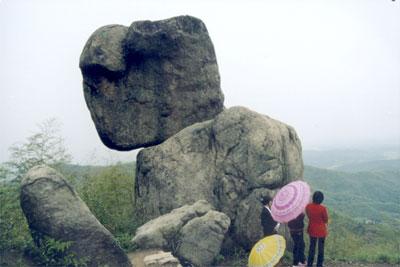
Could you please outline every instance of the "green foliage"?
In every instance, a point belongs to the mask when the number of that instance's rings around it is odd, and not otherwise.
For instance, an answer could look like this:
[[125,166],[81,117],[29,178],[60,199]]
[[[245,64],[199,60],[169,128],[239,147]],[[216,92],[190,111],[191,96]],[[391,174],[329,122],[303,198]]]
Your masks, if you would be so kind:
[[[99,220],[115,236],[121,247],[128,251],[135,249],[130,241],[137,227],[137,224],[133,214],[133,198],[134,186],[135,164],[130,163],[104,167],[85,167],[73,165],[61,165],[57,168],[69,180],[73,183],[81,198],[85,201],[89,208]],[[35,256],[36,262],[51,262],[51,258],[62,254],[64,247],[56,243],[51,240],[47,240],[45,244],[45,250],[39,251],[35,248],[27,223],[19,204],[19,182],[15,181],[0,182],[0,201],[1,205],[0,214],[0,254],[9,253],[16,251],[21,255],[27,251],[30,257]],[[82,264],[70,255],[66,255],[63,260],[72,266],[82,266]]]
[[215,257],[215,258],[213,262],[214,263],[212,264],[217,266],[221,264],[225,259],[225,257],[223,255],[219,254]]
[[124,171],[121,164],[104,168],[102,172],[97,175],[89,175],[82,180],[77,188],[79,194],[99,221],[111,232],[115,235],[126,233],[132,234],[136,227],[133,210],[134,205],[133,201],[134,185],[134,180],[133,173],[135,172],[128,173]]
[[399,259],[399,253],[400,240],[396,237],[400,236],[400,229],[394,229],[387,225],[378,225],[361,223],[356,221],[350,217],[343,214],[331,211],[330,214],[331,220],[329,226],[329,234],[326,240],[326,256],[328,260],[341,261],[372,262],[370,263],[382,262],[395,264]]
[[27,248],[33,246],[32,240],[26,220],[20,207],[19,200],[19,185],[16,183],[0,183],[0,245],[0,251],[4,251],[15,250],[23,251]]
[[38,125],[38,132],[28,137],[26,141],[22,143],[13,145],[9,149],[11,153],[10,160],[2,167],[7,169],[9,175],[13,178],[20,180],[30,168],[40,164],[46,164],[55,167],[70,162],[71,158],[64,145],[64,141],[60,134],[60,124],[56,119],[52,118],[45,121]]
[[77,267],[82,267],[87,266],[87,259],[80,259],[74,254],[68,250],[73,242],[69,241],[60,241],[47,237],[43,237],[45,238],[40,239],[38,243],[39,248],[35,250],[32,254],[34,255],[35,261],[39,266],[52,267],[56,266]]
[[138,221],[135,217],[134,212],[134,191],[135,163],[130,163],[122,164],[120,163],[112,166],[90,166],[62,165],[59,169],[72,183],[82,199],[96,217],[115,237],[120,244],[125,250],[130,251],[135,249],[130,241],[138,225]]
[[[353,173],[348,173],[305,167],[305,179],[311,184],[312,188],[324,191],[326,205],[330,213],[329,235],[326,241],[326,255],[327,261],[350,261],[372,263],[382,262],[396,264],[400,263],[399,253],[400,243],[400,227],[397,226],[399,215],[398,197],[400,176],[396,170],[382,170],[373,172]],[[103,225],[113,234],[124,249],[130,251],[135,249],[130,241],[138,225],[138,218],[134,218],[134,189],[135,163],[110,166],[84,166],[61,164],[56,167],[73,185],[80,196]],[[58,261],[67,266],[84,266],[84,262],[80,262],[72,255],[65,254],[71,243],[59,243],[54,240],[46,239],[40,252],[35,251],[28,227],[19,205],[19,185],[15,182],[2,182],[0,186],[0,252],[10,251],[14,250],[35,252],[37,256],[37,261],[41,261],[43,266],[50,266]],[[229,259],[221,256],[217,258],[216,263],[227,261],[237,266],[243,266],[247,264],[248,253],[241,250],[233,252]],[[7,168],[0,168],[0,174],[4,177],[8,175]],[[283,262],[290,262],[290,254],[286,253]]]
[[322,169],[306,166],[305,169],[305,180],[308,181],[313,188],[323,191],[326,197],[324,202],[330,209],[338,211],[364,222],[369,221],[372,223],[385,223],[400,229],[400,171],[392,170],[369,172],[348,173]]
[[234,247],[232,251],[226,251],[226,255],[222,257],[225,257],[223,258],[219,257],[219,260],[223,260],[224,262],[223,266],[247,266],[248,262],[249,253],[242,248],[238,247]]
[[[329,235],[326,242],[326,254],[328,259],[332,260],[370,262],[374,263],[378,262],[395,263],[399,262],[400,234],[400,171],[393,169],[390,163],[389,169],[370,172],[360,172],[350,173],[321,169],[308,166],[305,167],[305,178],[314,190],[322,190],[325,195],[324,203],[328,208],[330,215]],[[380,163],[380,167],[386,164]]]

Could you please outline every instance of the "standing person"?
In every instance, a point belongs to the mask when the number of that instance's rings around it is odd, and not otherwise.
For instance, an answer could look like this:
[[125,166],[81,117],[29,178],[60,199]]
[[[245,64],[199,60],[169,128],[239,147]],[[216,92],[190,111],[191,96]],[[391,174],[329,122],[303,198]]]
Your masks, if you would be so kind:
[[290,234],[294,243],[293,252],[293,267],[301,266],[305,266],[306,265],[305,254],[304,255],[305,246],[303,234],[304,226],[304,220],[305,214],[301,213],[298,217],[288,222],[288,226],[290,231]]
[[263,208],[260,216],[261,222],[263,229],[264,236],[268,236],[270,235],[277,234],[277,228],[278,230],[280,224],[275,221],[272,217],[270,207],[271,209],[272,203],[272,199],[266,197],[262,197],[264,198],[261,198],[261,203],[263,204]]
[[314,259],[316,244],[318,241],[318,250],[317,267],[322,267],[324,259],[324,247],[325,239],[328,233],[327,229],[328,217],[328,213],[326,207],[320,204],[323,202],[324,196],[322,192],[316,191],[313,195],[313,203],[311,203],[306,206],[306,213],[309,219],[308,232],[310,239],[309,253],[307,262],[307,266],[312,266]]

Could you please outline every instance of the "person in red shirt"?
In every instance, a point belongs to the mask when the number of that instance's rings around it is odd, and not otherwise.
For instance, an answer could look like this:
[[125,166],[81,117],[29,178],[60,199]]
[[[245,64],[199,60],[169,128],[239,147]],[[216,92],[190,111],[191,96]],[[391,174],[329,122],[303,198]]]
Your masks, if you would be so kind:
[[317,267],[322,267],[324,259],[324,247],[325,239],[328,234],[327,228],[328,218],[328,213],[326,207],[320,204],[323,202],[324,196],[322,192],[316,191],[313,195],[313,203],[308,204],[306,207],[306,213],[309,219],[308,232],[310,239],[309,251],[307,263],[307,266],[312,266],[314,259],[316,244],[318,241],[318,250]]

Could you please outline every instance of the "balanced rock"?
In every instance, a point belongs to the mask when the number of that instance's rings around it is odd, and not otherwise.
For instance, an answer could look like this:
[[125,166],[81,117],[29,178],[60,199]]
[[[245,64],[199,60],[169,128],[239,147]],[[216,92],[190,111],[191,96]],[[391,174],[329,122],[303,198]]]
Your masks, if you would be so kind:
[[74,190],[60,174],[47,166],[42,165],[31,168],[22,181],[20,200],[22,209],[27,219],[35,243],[40,246],[42,240],[47,237],[64,242],[71,242],[70,246],[67,250],[68,254],[75,254],[77,258],[86,262],[87,266],[132,266],[128,258],[111,234],[95,217]]
[[192,205],[185,205],[148,222],[137,229],[135,236],[132,241],[138,248],[143,249],[158,248],[174,252],[175,256],[196,266],[206,266],[210,264],[220,251],[224,237],[230,225],[230,220],[228,216],[220,212],[215,211],[209,203],[203,200],[200,200]]
[[[186,128],[159,145],[141,150],[137,158],[137,173],[135,189],[136,209],[141,214],[146,214],[150,219],[169,212],[173,209],[188,203],[193,203],[200,199],[205,199],[217,209],[230,217],[233,227],[230,231],[230,235],[239,243],[246,247],[250,244],[255,242],[262,232],[261,225],[259,218],[261,211],[261,203],[257,200],[259,195],[267,195],[272,197],[275,191],[291,181],[303,178],[303,166],[300,141],[294,129],[287,125],[275,120],[242,107],[233,107],[222,112],[215,119],[195,124]],[[244,221],[250,218],[254,220],[250,230],[245,231],[239,226],[245,224],[249,227]]]
[[219,72],[213,45],[203,22],[196,18],[188,16],[180,16],[160,21],[138,21],[127,27],[120,25],[109,25],[100,28],[93,33],[87,42],[80,57],[80,66],[83,77],[84,96],[99,135],[104,144],[111,148],[119,150],[127,150],[159,144],[182,129],[194,123],[203,121],[213,118],[223,110],[223,95],[220,88],[220,81]]

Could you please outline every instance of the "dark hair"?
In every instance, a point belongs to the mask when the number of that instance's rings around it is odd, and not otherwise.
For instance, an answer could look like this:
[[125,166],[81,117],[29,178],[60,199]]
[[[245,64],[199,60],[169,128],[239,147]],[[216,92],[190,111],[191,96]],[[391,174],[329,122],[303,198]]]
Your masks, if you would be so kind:
[[313,202],[317,204],[321,204],[323,202],[324,198],[324,196],[322,192],[320,191],[316,191],[315,193],[314,191],[313,198]]
[[263,205],[267,205],[272,199],[268,197],[264,196],[260,198],[260,200]]

